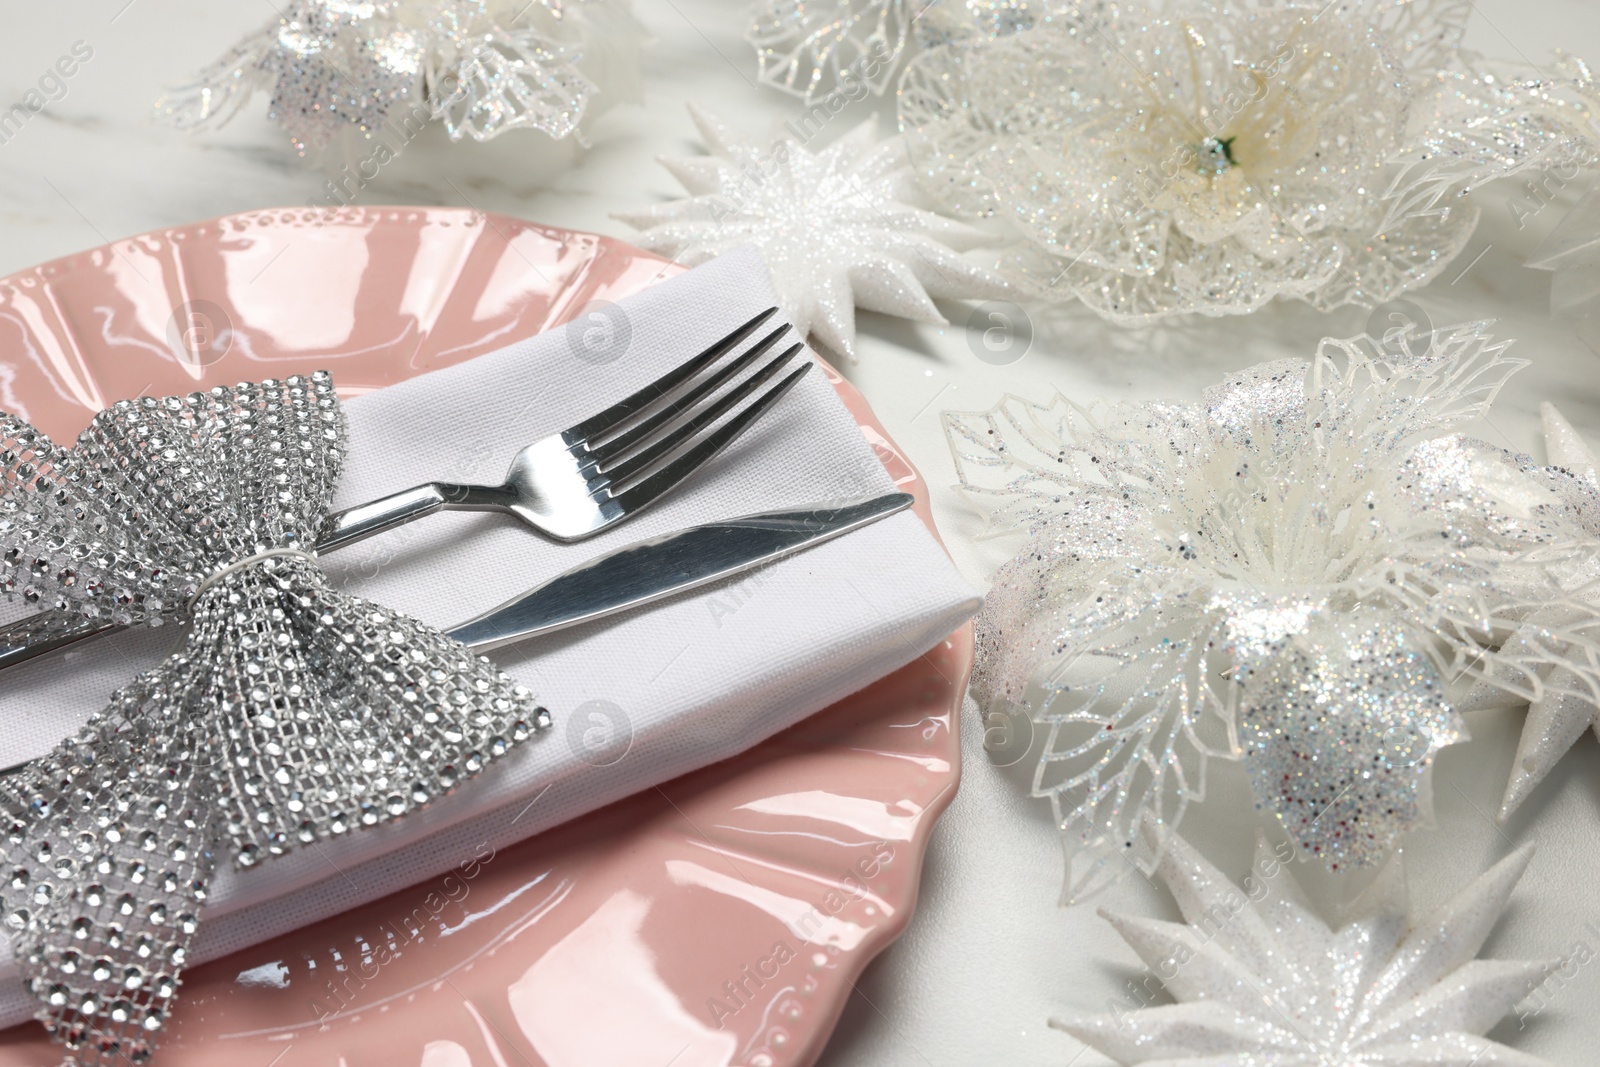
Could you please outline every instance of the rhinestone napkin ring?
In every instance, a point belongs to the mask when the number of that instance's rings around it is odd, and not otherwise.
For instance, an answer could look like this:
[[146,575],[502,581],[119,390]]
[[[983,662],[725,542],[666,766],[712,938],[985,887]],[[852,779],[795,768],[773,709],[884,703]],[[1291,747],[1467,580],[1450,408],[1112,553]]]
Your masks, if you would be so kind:
[[123,401],[98,415],[71,449],[61,449],[18,417],[0,414],[0,584],[7,594],[123,623],[189,622],[181,648],[124,688],[76,736],[0,783],[0,910],[23,975],[40,1002],[38,1017],[66,1048],[69,1065],[146,1064],[171,1010],[218,855],[229,852],[237,867],[403,815],[450,789],[551,721],[528,690],[458,642],[403,614],[330,588],[310,551],[331,500],[343,455],[345,423],[329,375],[321,373],[170,398]]

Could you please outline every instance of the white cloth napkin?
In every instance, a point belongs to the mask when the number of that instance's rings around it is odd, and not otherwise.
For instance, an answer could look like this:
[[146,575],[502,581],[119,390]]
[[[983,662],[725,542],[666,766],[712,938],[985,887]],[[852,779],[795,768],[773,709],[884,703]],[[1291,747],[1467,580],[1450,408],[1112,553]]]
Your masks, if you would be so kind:
[[[554,729],[525,743],[447,797],[403,819],[290,853],[248,871],[219,867],[194,956],[201,963],[441,874],[473,857],[482,842],[498,848],[712,762],[728,758],[922,655],[975,611],[978,601],[917,517],[904,513],[772,565],[753,582],[701,590],[628,615],[497,651],[493,658],[531,687],[556,718]],[[429,480],[497,482],[519,446],[567,426],[625,396],[776,301],[769,278],[754,250],[741,249],[619,303],[632,336],[623,354],[608,362],[585,361],[566,330],[556,330],[477,359],[349,400],[350,450],[336,503],[341,508]],[[537,536],[506,515],[439,514],[325,558],[335,583],[443,627],[465,620],[587,559],[646,537],[713,520],[890,491],[894,486],[824,376],[814,370],[735,445],[652,509],[592,540],[564,546]],[[0,679],[0,767],[39,755],[103,705],[110,691],[168,651],[178,635],[158,630],[126,634],[8,671]],[[8,952],[0,953],[0,1026],[22,1021],[34,1011]]]

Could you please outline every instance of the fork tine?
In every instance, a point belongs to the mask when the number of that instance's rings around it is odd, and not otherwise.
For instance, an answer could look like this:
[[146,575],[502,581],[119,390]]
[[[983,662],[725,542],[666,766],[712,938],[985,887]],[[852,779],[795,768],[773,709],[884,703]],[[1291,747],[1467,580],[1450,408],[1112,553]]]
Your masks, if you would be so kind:
[[771,348],[790,327],[785,323],[769,333],[747,351],[729,362],[708,378],[635,427],[603,444],[587,448],[588,455],[597,464],[603,466],[657,436],[659,431],[673,423],[719,389]]
[[704,409],[695,413],[660,439],[650,442],[629,458],[600,468],[607,485],[619,485],[638,473],[669,457],[678,449],[714,425],[719,419],[752,394],[781,370],[804,345],[796,342]]
[[737,415],[677,459],[619,495],[612,497],[610,502],[621,507],[624,514],[633,512],[649,504],[676,485],[730,444],[812,368],[809,360],[755,400]]
[[598,434],[647,408],[735,347],[778,311],[775,306],[758,314],[692,358],[610,407],[570,427],[564,435],[570,442],[581,441]]

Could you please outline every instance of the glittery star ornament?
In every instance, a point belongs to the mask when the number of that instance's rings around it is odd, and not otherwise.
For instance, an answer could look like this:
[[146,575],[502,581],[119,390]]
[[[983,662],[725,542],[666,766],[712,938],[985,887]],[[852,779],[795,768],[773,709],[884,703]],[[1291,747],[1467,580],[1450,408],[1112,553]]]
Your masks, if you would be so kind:
[[983,298],[1008,294],[1004,281],[958,253],[997,242],[991,234],[925,209],[899,138],[878,143],[873,119],[858,125],[829,146],[814,151],[787,136],[767,143],[743,141],[717,120],[691,106],[691,114],[710,152],[708,156],[661,160],[691,195],[646,209],[613,215],[640,230],[639,245],[692,266],[748,242],[757,246],[771,272],[783,309],[798,331],[813,333],[830,348],[854,359],[855,307],[930,323],[947,323],[930,297]]
[[1247,1064],[1276,1067],[1354,1067],[1358,1064],[1426,1064],[1439,1067],[1548,1067],[1545,1061],[1481,1037],[1542,981],[1549,962],[1476,959],[1533,854],[1528,847],[1512,853],[1426,917],[1412,920],[1401,857],[1393,857],[1353,908],[1354,918],[1335,930],[1312,910],[1278,851],[1259,838],[1253,871],[1240,889],[1182,840],[1172,840],[1157,872],[1173,894],[1185,922],[1167,922],[1101,911],[1178,1003],[1052,1023],[1122,1064],[1203,1067]]
[[389,126],[410,136],[427,121],[442,121],[451,139],[488,140],[515,128],[537,129],[556,139],[579,135],[579,124],[592,110],[599,87],[590,72],[603,70],[617,87],[637,86],[618,57],[635,52],[641,33],[626,0],[370,0],[295,0],[275,19],[156,103],[158,118],[185,130],[227,122],[257,90],[269,93],[268,116],[286,130],[302,156],[351,130],[370,138]]
[[[1199,403],[1034,404],[1011,396],[989,412],[945,413],[962,485],[998,532],[1027,531],[1026,547],[999,570],[977,621],[978,658],[971,688],[979,704],[1028,706],[1048,735],[1032,787],[1051,802],[1069,847],[1068,898],[1087,895],[1161,852],[1136,847],[1145,818],[1169,832],[1204,794],[1209,759],[1243,758],[1258,806],[1274,813],[1299,847],[1337,868],[1377,863],[1406,831],[1431,822],[1429,775],[1437,751],[1468,736],[1445,686],[1470,677],[1529,700],[1542,697],[1558,664],[1584,693],[1600,693],[1600,669],[1573,650],[1596,646],[1600,631],[1590,567],[1597,541],[1582,538],[1533,470],[1516,462],[1471,463],[1488,446],[1449,432],[1484,413],[1516,361],[1477,323],[1435,330],[1402,357],[1386,355],[1370,338],[1323,341],[1314,360],[1284,360],[1255,366],[1206,391]],[[1496,503],[1508,486],[1542,498],[1513,515]]]
[[1157,1],[1089,11],[1077,22],[1062,16],[1028,31],[926,50],[908,64],[899,88],[899,117],[923,182],[942,207],[961,215],[993,215],[1009,221],[1024,238],[1005,258],[1005,276],[1040,299],[1079,300],[1105,318],[1133,325],[1180,313],[1218,315],[1250,312],[1276,297],[1302,298],[1320,309],[1374,305],[1430,280],[1461,250],[1477,219],[1469,204],[1402,220],[1378,237],[1394,156],[1415,142],[1414,106],[1441,69],[1451,69],[1469,4],[1461,0],[1353,0],[1277,4],[1246,0]]

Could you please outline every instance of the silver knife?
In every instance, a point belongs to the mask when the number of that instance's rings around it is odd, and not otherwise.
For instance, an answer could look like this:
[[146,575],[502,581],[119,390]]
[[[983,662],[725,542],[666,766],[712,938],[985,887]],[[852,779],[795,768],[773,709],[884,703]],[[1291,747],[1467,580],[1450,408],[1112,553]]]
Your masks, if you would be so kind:
[[743,573],[870,524],[910,506],[914,497],[898,492],[858,501],[800,510],[766,513],[700,525],[626,546],[581,565],[504,604],[446,632],[471,647],[486,650],[622,612]]
[[[495,609],[452,630],[449,634],[477,647],[492,648],[526,637],[595,619],[644,604],[742,572],[871,523],[908,507],[914,498],[901,492],[875,498],[814,508],[762,514],[703,525],[637,543],[588,562]],[[42,635],[32,635],[23,627],[8,628],[9,642],[0,642],[0,671],[94,635],[123,628],[111,623],[87,620],[64,632],[56,622]]]

